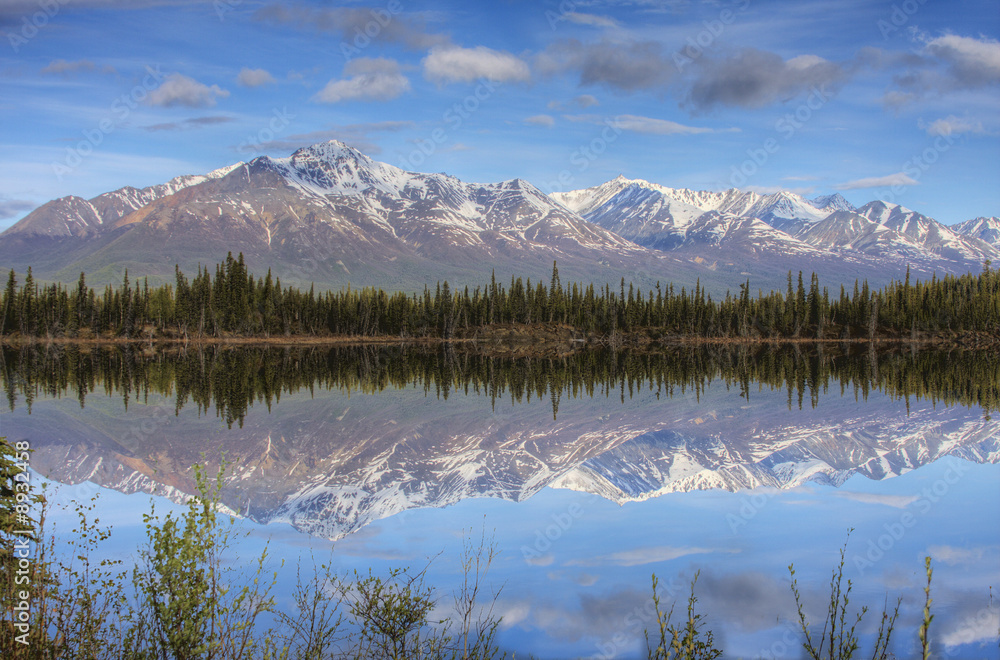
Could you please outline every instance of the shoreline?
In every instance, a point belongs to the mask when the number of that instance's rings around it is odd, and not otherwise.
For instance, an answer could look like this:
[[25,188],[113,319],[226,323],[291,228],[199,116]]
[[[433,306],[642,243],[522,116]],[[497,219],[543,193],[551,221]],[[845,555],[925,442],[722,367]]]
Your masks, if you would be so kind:
[[446,345],[464,345],[504,353],[514,349],[548,352],[558,348],[565,352],[599,347],[625,349],[699,345],[768,346],[793,345],[872,345],[880,347],[904,345],[911,346],[983,349],[1000,346],[1000,336],[974,332],[950,335],[943,334],[913,337],[838,338],[780,337],[708,337],[677,335],[652,336],[645,330],[611,337],[603,336],[580,337],[574,327],[545,325],[509,325],[477,329],[472,335],[447,338],[437,337],[366,336],[356,335],[326,336],[311,335],[268,337],[231,336],[171,337],[157,336],[137,338],[109,337],[46,337],[0,336],[0,346],[11,347],[60,345],[102,347],[125,346],[142,346],[150,349],[188,347],[252,347],[335,346],[394,346],[405,345],[431,347]]

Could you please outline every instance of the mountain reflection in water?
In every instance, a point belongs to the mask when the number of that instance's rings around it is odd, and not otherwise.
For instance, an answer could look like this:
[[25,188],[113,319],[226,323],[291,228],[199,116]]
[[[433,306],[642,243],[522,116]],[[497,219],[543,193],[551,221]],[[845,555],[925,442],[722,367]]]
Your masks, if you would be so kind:
[[948,454],[979,463],[997,461],[1000,425],[988,415],[1000,402],[1000,356],[984,351],[897,350],[874,352],[855,346],[797,344],[781,346],[688,346],[657,352],[583,351],[552,359],[490,357],[449,347],[419,350],[404,347],[202,348],[165,352],[121,348],[52,347],[2,351],[2,375],[11,414],[4,414],[4,434],[33,441],[33,468],[57,481],[70,484],[88,480],[124,492],[151,492],[179,498],[193,491],[191,465],[204,460],[214,469],[224,452],[230,476],[222,495],[227,504],[258,522],[287,521],[301,531],[330,539],[341,539],[373,521],[415,508],[438,507],[484,496],[522,502],[547,486],[590,492],[617,503],[649,499],[664,493],[705,489],[790,488],[808,481],[839,485],[856,473],[875,480],[898,475]]

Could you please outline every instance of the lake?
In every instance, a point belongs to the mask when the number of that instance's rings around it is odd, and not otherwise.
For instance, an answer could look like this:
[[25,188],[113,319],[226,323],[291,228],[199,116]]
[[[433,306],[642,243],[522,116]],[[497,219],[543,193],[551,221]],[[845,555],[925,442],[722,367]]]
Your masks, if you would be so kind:
[[[175,509],[193,490],[192,463],[229,461],[223,499],[249,535],[235,547],[230,562],[251,562],[267,544],[280,576],[278,600],[286,604],[298,562],[331,560],[339,572],[425,567],[445,612],[460,577],[463,539],[493,539],[499,553],[485,581],[495,593],[502,649],[541,658],[645,658],[644,630],[653,630],[651,574],[657,574],[660,600],[682,611],[696,575],[697,606],[727,657],[799,658],[801,639],[788,568],[792,563],[810,620],[822,623],[829,597],[830,576],[844,548],[844,576],[854,581],[851,603],[872,608],[858,628],[866,640],[877,630],[882,606],[902,598],[893,647],[900,658],[914,655],[924,600],[924,556],[934,560],[932,645],[939,656],[959,658],[998,657],[999,606],[991,595],[1000,575],[1000,420],[993,418],[1000,402],[1000,356],[988,351],[899,347],[874,351],[860,344],[690,345],[646,351],[583,350],[549,358],[490,357],[462,345],[250,348],[49,347],[2,350],[2,372],[7,408],[0,417],[0,434],[31,443],[31,469],[54,482],[50,500],[63,504],[99,495],[97,511],[115,538],[101,552],[134,563],[152,497],[160,510]],[[57,534],[66,534],[72,516],[56,513]]]

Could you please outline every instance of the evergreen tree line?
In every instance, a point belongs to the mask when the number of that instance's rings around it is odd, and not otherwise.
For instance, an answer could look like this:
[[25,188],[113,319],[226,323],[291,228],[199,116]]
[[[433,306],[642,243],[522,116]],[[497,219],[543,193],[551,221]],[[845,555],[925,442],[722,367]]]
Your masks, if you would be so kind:
[[132,346],[88,347],[73,344],[7,348],[0,351],[0,371],[11,411],[20,404],[30,409],[37,398],[75,397],[83,408],[87,395],[121,396],[126,407],[134,400],[146,402],[151,394],[173,398],[176,414],[186,405],[195,405],[200,413],[213,410],[229,425],[240,423],[253,404],[276,405],[284,394],[330,390],[373,394],[387,390],[418,388],[428,397],[489,396],[495,405],[508,399],[512,404],[548,399],[556,416],[561,401],[583,397],[614,397],[624,401],[646,391],[664,399],[680,394],[699,396],[713,382],[738,390],[747,401],[761,388],[786,390],[788,407],[817,406],[825,392],[865,399],[874,389],[909,403],[909,397],[982,408],[985,414],[1000,407],[1000,354],[990,350],[870,350],[861,345],[827,348],[822,345],[706,344],[640,352],[601,347],[556,358],[510,358],[457,351],[445,345],[429,351],[399,346],[248,348],[203,347],[171,353],[145,354]]
[[20,286],[12,270],[0,299],[0,334],[55,337],[250,336],[258,337],[343,335],[369,337],[448,338],[494,324],[557,323],[571,326],[591,336],[610,336],[646,329],[655,335],[679,335],[718,338],[868,338],[948,332],[996,331],[1000,324],[1000,274],[986,262],[981,273],[912,282],[908,271],[905,279],[873,291],[866,281],[832,294],[813,273],[806,284],[801,271],[796,278],[789,271],[787,290],[752,294],[749,279],[740,285],[739,292],[715,301],[700,283],[690,290],[669,285],[642,292],[622,279],[618,286],[574,283],[562,285],[555,262],[549,283],[512,277],[507,287],[493,277],[486,286],[452,288],[447,281],[413,295],[370,288],[322,292],[286,287],[269,272],[262,279],[249,273],[241,253],[236,259],[230,254],[213,271],[200,267],[192,279],[176,268],[174,283],[151,288],[147,280],[131,282],[126,271],[121,287],[106,286],[100,293],[88,286],[83,272],[74,288],[59,284],[38,285],[29,270]]

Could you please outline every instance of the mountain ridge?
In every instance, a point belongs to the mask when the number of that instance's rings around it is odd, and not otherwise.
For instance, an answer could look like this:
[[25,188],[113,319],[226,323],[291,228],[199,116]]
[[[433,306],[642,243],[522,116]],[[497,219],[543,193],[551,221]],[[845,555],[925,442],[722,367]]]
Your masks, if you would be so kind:
[[607,284],[623,278],[648,287],[659,281],[692,286],[697,280],[718,294],[751,276],[763,288],[779,286],[788,270],[816,271],[831,285],[860,277],[882,282],[901,277],[911,267],[917,276],[974,271],[987,259],[1000,260],[996,218],[982,218],[949,228],[909,209],[875,201],[857,209],[837,193],[809,199],[788,191],[765,194],[735,189],[719,192],[677,189],[621,176],[592,188],[549,196],[519,177],[496,183],[466,183],[450,175],[406,172],[335,140],[305,147],[284,158],[266,156],[142,189],[123,187],[88,200],[72,196],[45,203],[0,235],[0,267],[22,271],[32,265],[37,279],[72,281],[84,270],[92,283],[120,283],[125,270],[161,281],[171,281],[175,263],[186,271],[218,262],[228,252],[243,252],[254,271],[272,269],[283,281],[335,289],[348,284],[414,291],[434,281],[482,283],[494,272],[545,279],[556,260],[567,279]]

